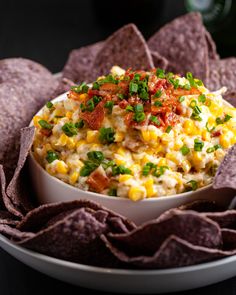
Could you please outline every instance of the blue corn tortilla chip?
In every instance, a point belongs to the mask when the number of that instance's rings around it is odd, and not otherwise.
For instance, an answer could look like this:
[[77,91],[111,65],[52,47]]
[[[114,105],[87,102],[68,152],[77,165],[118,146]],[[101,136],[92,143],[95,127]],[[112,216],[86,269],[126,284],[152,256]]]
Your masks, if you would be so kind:
[[194,76],[205,81],[208,75],[208,47],[205,35],[206,31],[202,23],[201,14],[193,12],[175,19],[164,26],[148,40],[148,45],[151,50],[157,52],[168,60],[169,64],[168,70],[184,75],[187,72],[192,72]]
[[217,189],[222,188],[229,188],[236,189],[236,171],[234,168],[236,165],[236,145],[232,146],[234,147],[231,147],[225,156],[218,169],[213,181],[213,188]]
[[168,66],[168,60],[162,56],[156,51],[151,51],[151,55],[153,60],[154,65],[156,68],[160,68],[164,70],[166,70]]
[[105,42],[103,46],[97,54],[92,67],[91,71],[93,71],[94,77],[108,74],[113,65],[117,65],[125,69],[130,68],[137,70],[149,70],[154,67],[153,61],[148,47],[141,33],[134,24],[128,24],[112,34]]
[[75,83],[80,83],[86,81],[86,82],[90,82],[97,78],[93,73],[92,68],[95,59],[97,54],[105,44],[102,41],[100,42],[76,49],[72,50],[62,72],[62,77],[70,80],[74,82]]
[[6,194],[9,201],[5,203],[6,208],[14,215],[21,218],[25,215],[25,213],[33,209],[32,200],[30,196],[30,187],[28,177],[24,174],[27,172],[22,170],[24,166],[29,152],[33,142],[34,134],[34,127],[27,127],[22,129],[21,130],[21,141],[19,157],[17,165],[13,177],[10,182],[6,190]]
[[226,86],[227,90],[225,94],[223,94],[223,97],[231,103],[231,104],[236,105],[235,96],[236,98],[235,92],[236,94],[236,81],[235,77],[236,73],[236,58],[234,57],[229,57],[231,58],[227,58],[220,60],[214,60],[210,61],[209,66],[209,76],[206,82],[206,87],[213,91],[214,90],[220,89],[221,87]]

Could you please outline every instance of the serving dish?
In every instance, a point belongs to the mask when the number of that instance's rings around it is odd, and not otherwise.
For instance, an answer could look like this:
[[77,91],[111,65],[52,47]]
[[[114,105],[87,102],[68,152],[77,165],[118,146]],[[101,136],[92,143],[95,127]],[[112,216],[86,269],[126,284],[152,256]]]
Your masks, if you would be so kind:
[[[213,200],[222,205],[228,204],[234,194],[231,189],[226,189],[214,190],[211,184],[194,191],[187,192],[175,195],[159,197],[155,197],[136,202],[130,200],[125,198],[109,196],[87,191],[81,190],[63,182],[47,173],[37,162],[34,158],[32,151],[29,156],[29,165],[31,173],[32,182],[38,199],[41,204],[62,201],[68,201],[82,199],[86,199],[94,201],[127,217],[132,220],[137,224],[140,224],[144,222],[157,217],[165,211],[171,208],[177,207],[188,202],[190,202],[201,199],[209,200]],[[66,99],[68,93],[65,93],[54,99],[52,102],[60,101]],[[231,106],[228,102],[224,101],[225,105]],[[41,110],[35,115],[40,115],[42,110]]]

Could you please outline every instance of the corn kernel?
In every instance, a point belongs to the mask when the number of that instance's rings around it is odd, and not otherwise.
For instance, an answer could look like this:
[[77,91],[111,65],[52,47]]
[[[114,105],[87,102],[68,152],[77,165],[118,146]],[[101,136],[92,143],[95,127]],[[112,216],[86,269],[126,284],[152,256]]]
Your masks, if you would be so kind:
[[130,166],[131,171],[134,173],[139,173],[141,170],[141,166],[137,164],[134,164]]
[[69,119],[71,119],[73,114],[71,114],[73,113],[69,111],[67,112],[66,113],[66,117]]
[[169,134],[165,133],[161,135],[161,140],[163,144],[168,144],[171,140],[171,136]]
[[47,151],[52,150],[52,147],[50,143],[46,143],[45,146],[45,150]]
[[83,101],[85,101],[87,99],[88,95],[85,93],[81,94],[80,93],[79,99]]
[[81,140],[77,142],[76,146],[77,148],[81,146],[81,145],[85,145],[86,143],[86,141],[85,140]]
[[184,130],[188,135],[192,135],[193,131],[195,128],[195,126],[192,120],[186,120],[183,125]]
[[148,198],[152,197],[156,194],[156,190],[155,192],[153,184],[153,180],[154,179],[150,178],[144,183],[144,185],[146,189],[147,196]]
[[68,136],[63,133],[58,140],[58,141],[55,142],[55,146],[65,146],[67,144]]
[[124,175],[119,175],[119,182],[124,182],[130,179],[131,177],[132,179],[132,176],[128,174],[122,174]]
[[144,165],[149,162],[150,162],[149,158],[146,154],[142,159],[142,165]]
[[211,115],[208,119],[208,123],[210,126],[214,126],[215,124],[215,118],[212,116]]
[[70,176],[69,180],[70,184],[75,184],[77,182],[79,175],[80,174],[76,171],[74,171]]
[[205,129],[203,131],[202,129],[202,134],[201,135],[203,140],[206,141],[210,141],[211,139],[210,133]]
[[39,116],[34,116],[33,121],[34,126],[36,127],[40,127],[39,123],[37,122],[43,118]]
[[128,193],[129,200],[130,198],[132,201],[136,201],[146,198],[146,189],[143,187],[131,187]]
[[115,160],[114,160],[117,165],[125,165],[126,163],[126,161],[116,158]]
[[119,147],[121,148],[118,148],[117,153],[122,156],[125,156],[125,149],[123,147]]
[[179,162],[179,160],[177,159],[175,154],[171,153],[167,153],[166,156],[166,158],[170,160],[176,164],[180,163]]
[[216,116],[217,117],[218,117],[223,115],[223,108],[219,106],[219,104],[215,102],[212,100],[211,99],[211,103],[209,107],[209,108],[212,114]]
[[56,168],[57,172],[63,174],[67,174],[68,170],[67,165],[66,166],[65,162],[61,161],[58,161],[56,164]]
[[183,141],[179,138],[178,137],[175,141],[174,146],[174,150],[178,151],[183,145]]
[[191,165],[189,161],[188,160],[184,160],[181,162],[181,166],[184,172],[187,173],[190,171],[191,167]]
[[159,163],[158,161],[158,166],[167,166],[167,162],[165,158],[160,158]]
[[220,145],[224,148],[229,148],[231,146],[231,142],[233,138],[233,133],[229,131],[230,132],[225,133],[221,135],[220,135],[219,139]]
[[142,137],[144,141],[149,142],[150,140],[150,131],[148,130],[141,130]]
[[192,158],[191,158],[194,165],[198,166],[201,162],[202,161],[202,157],[200,153],[196,151],[194,151],[192,155]]
[[101,146],[103,145],[99,144],[96,143],[92,145],[91,148],[93,150],[97,150],[103,147]]
[[124,138],[124,133],[120,132],[116,132],[115,137],[115,142],[122,142]]
[[73,138],[68,138],[67,143],[67,147],[70,149],[74,149],[76,145],[75,139]]
[[54,112],[54,116],[64,116],[64,111],[61,109],[56,109]]
[[87,132],[87,136],[86,138],[88,143],[97,143],[98,141],[99,132],[96,130],[93,131],[89,130]]

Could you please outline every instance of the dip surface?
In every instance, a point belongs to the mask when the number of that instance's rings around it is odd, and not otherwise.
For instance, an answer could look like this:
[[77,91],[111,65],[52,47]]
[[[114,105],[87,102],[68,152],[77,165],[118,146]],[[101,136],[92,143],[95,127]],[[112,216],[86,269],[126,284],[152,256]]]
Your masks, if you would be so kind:
[[67,183],[86,191],[92,191],[107,195],[129,198],[134,201],[147,198],[177,194],[190,190],[195,190],[211,183],[217,169],[229,147],[236,143],[236,108],[225,106],[221,95],[227,89],[223,88],[215,92],[209,92],[200,80],[194,78],[191,73],[187,73],[186,77],[181,77],[172,73],[166,73],[160,69],[154,69],[149,72],[141,71],[123,70],[115,65],[108,76],[100,77],[90,85],[83,84],[72,87],[66,100],[54,103],[48,102],[43,109],[40,115],[35,116],[33,120],[36,131],[32,150],[35,158],[48,173]]

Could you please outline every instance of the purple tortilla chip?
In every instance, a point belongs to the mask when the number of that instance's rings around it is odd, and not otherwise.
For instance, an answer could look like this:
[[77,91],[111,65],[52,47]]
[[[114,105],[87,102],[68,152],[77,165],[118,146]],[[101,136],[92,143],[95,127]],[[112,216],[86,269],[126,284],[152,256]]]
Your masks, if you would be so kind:
[[1,224],[0,222],[0,233],[8,237],[16,239],[14,240],[19,240],[31,238],[35,235],[32,233],[27,232],[27,233],[17,230],[17,229],[5,224]]
[[223,229],[221,230],[223,241],[223,249],[226,251],[235,251],[236,247],[236,231],[231,229]]
[[40,64],[30,60],[22,58],[11,58],[7,59],[0,60],[0,83],[9,82],[15,85],[19,89],[27,94],[27,100],[22,96],[21,101],[25,108],[30,110],[31,118],[37,110],[44,105],[46,101],[50,100],[58,85],[58,82],[48,70]]
[[223,98],[229,102],[229,103],[235,107],[236,107],[236,90],[233,92],[227,92],[227,94],[223,94]]
[[130,256],[134,257],[137,256],[152,256],[166,239],[171,235],[175,235],[196,245],[215,248],[220,247],[222,239],[221,238],[221,233],[218,224],[205,217],[198,214],[192,211],[182,211],[176,209],[166,212],[157,219],[146,223],[128,233],[120,234],[108,234],[106,238],[117,248],[121,249]]
[[125,218],[93,202],[86,201],[86,200],[77,201],[53,204],[44,205],[28,213],[28,214],[17,227],[19,231],[34,233],[34,235],[28,239],[24,239],[19,242],[20,245],[45,254],[60,258],[82,263],[107,266],[114,266],[118,267],[120,263],[108,250],[100,238],[101,234],[110,232],[117,233],[126,232],[135,228],[134,224],[130,222]]
[[223,208],[217,204],[216,203],[215,201],[201,200],[197,200],[190,203],[185,204],[177,208],[180,210],[192,210],[198,212],[214,212],[223,211],[227,208]]
[[160,68],[166,70],[168,65],[168,60],[162,56],[156,51],[154,52],[155,51],[151,51],[151,53],[154,65],[156,68]]
[[90,82],[97,78],[96,76],[92,75],[92,70],[93,64],[97,54],[103,46],[105,42],[100,42],[93,44],[77,49],[72,50],[62,72],[63,74],[63,78],[66,78],[71,80],[75,83],[80,83],[84,81],[89,82]]
[[102,238],[109,250],[121,261],[127,265],[132,265],[136,267],[147,269],[154,269],[165,268],[180,267],[197,264],[214,260],[215,259],[235,255],[236,251],[235,250],[229,251],[224,251],[216,249],[213,249],[202,246],[198,246],[191,243],[174,235],[169,236],[162,244],[160,248],[151,256],[139,255],[141,256],[131,257],[125,252],[119,249],[113,244],[103,235]]
[[95,58],[92,71],[94,75],[91,77],[95,78],[99,76],[108,74],[112,66],[116,65],[121,67],[125,69],[130,68],[134,70],[149,70],[154,67],[153,61],[150,52],[146,43],[141,33],[134,24],[129,24],[119,29],[119,30],[114,33],[105,41],[104,45],[97,54],[96,58]]
[[206,87],[207,87],[212,91],[219,89],[224,86],[228,87],[227,88],[227,92],[225,94],[225,98],[227,98],[227,95],[231,94],[236,92],[236,78],[235,80],[236,72],[236,58],[232,57],[216,61],[211,60],[209,64],[209,76],[206,83]]
[[64,78],[60,77],[59,79],[58,77],[58,83],[59,83],[58,87],[55,92],[55,97],[59,96],[61,94],[66,92],[70,90],[71,88],[75,83],[72,81],[66,78]]
[[158,53],[167,59],[170,64],[169,69],[174,72],[184,75],[187,72],[192,72],[195,77],[205,81],[208,74],[208,50],[205,35],[205,29],[202,23],[201,14],[193,12],[177,18],[163,27],[148,40],[148,46],[153,51],[158,51]]
[[221,163],[214,178],[213,184],[213,188],[217,189],[220,188],[229,188],[236,189],[236,169],[233,168],[236,166],[236,145],[232,146],[234,147],[231,147]]
[[203,213],[203,215],[217,223],[222,228],[232,229],[236,229],[236,210],[227,210],[223,212],[213,212]]
[[34,127],[26,127],[21,130],[21,144],[19,157],[16,169],[14,175],[7,188],[6,193],[11,202],[12,206],[10,205],[9,207],[5,204],[7,208],[10,212],[18,217],[23,217],[24,214],[32,209],[33,209],[32,203],[29,194],[29,183],[28,179],[24,179],[24,171],[22,170],[24,166],[33,141],[34,135]]
[[217,52],[216,45],[213,39],[212,38],[211,34],[206,30],[205,31],[205,36],[208,48],[208,55],[210,60],[218,60],[220,59],[218,54]]

